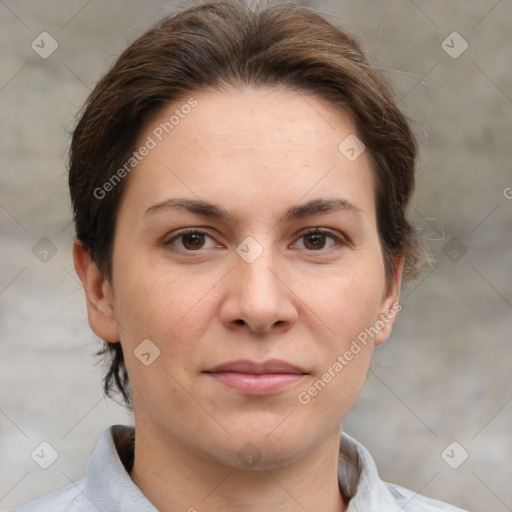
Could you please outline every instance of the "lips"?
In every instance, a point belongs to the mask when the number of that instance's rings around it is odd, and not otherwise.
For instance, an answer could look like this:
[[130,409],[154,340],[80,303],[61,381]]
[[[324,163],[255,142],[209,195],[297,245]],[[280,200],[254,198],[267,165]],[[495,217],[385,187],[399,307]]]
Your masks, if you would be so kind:
[[223,363],[211,369],[206,371],[206,373],[210,373],[233,372],[258,375],[263,374],[306,374],[304,369],[281,360],[273,359],[260,363],[247,360],[240,360]]
[[307,374],[304,369],[281,360],[274,359],[259,363],[254,361],[244,360],[232,361],[223,363],[203,372],[209,378],[223,386],[242,394],[253,395],[265,395],[274,394],[296,384],[304,378]]

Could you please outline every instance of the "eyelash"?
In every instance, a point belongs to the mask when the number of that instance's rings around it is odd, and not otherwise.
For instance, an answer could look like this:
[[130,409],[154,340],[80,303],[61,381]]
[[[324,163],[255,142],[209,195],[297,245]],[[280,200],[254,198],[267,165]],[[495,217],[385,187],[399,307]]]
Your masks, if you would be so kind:
[[[310,228],[301,234],[298,240],[313,234],[322,234],[327,236],[335,241],[335,246],[327,249],[309,250],[306,249],[307,252],[314,253],[323,253],[332,250],[337,246],[339,247],[348,245],[348,242],[344,238],[337,235],[328,230],[316,228]],[[174,241],[189,234],[197,234],[204,235],[213,239],[213,237],[206,232],[195,228],[188,228],[177,232],[172,238],[164,242],[164,246],[171,246]],[[190,253],[200,253],[203,249],[192,250],[184,249],[177,247],[177,249]]]

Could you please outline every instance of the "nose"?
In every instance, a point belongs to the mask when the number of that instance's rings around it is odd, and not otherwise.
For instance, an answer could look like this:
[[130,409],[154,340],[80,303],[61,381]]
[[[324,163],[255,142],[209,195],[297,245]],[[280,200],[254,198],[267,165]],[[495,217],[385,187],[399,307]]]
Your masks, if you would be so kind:
[[293,292],[293,283],[289,283],[290,277],[285,275],[284,271],[275,264],[275,260],[271,255],[271,249],[266,248],[256,260],[249,262],[237,257],[234,268],[227,276],[229,280],[225,300],[220,311],[222,323],[231,329],[244,327],[255,333],[267,333],[273,330],[286,330],[297,320],[298,314],[296,305],[297,299]]

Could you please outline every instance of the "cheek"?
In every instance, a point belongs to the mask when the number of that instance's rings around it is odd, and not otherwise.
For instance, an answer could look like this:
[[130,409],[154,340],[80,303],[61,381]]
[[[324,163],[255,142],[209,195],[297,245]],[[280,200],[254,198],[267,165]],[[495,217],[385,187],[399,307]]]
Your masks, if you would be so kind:
[[[376,257],[366,258],[361,253],[359,261],[367,263],[359,265],[347,265],[346,271],[341,271],[331,276],[323,287],[308,290],[308,304],[322,322],[326,336],[317,346],[321,352],[322,367],[317,376],[331,391],[327,393],[320,393],[324,396],[318,401],[319,405],[325,400],[325,404],[338,402],[341,407],[348,396],[356,397],[364,383],[373,351],[373,338],[369,333],[379,318],[381,304],[385,283],[383,265]],[[320,388],[324,384],[318,383]],[[307,288],[305,283],[304,294]]]
[[325,286],[325,293],[309,294],[311,308],[322,321],[325,337],[315,336],[317,342],[314,347],[321,362],[317,372],[299,391],[297,398],[300,407],[304,406],[311,417],[322,416],[330,427],[334,428],[353,406],[365,382],[373,351],[373,342],[366,330],[373,326],[378,318],[381,296],[385,280],[377,273],[353,271],[349,274],[342,275],[330,280],[329,286]]
[[[183,391],[183,386],[195,366],[194,361],[198,355],[195,340],[199,339],[209,323],[204,306],[200,299],[205,293],[200,284],[191,279],[186,284],[150,267],[133,264],[126,274],[126,278],[119,282],[116,305],[116,317],[121,326],[120,330],[125,362],[132,386],[133,394],[142,396],[140,403],[145,408],[158,410],[162,403],[169,404],[173,410],[186,410],[190,398]],[[142,342],[149,339],[156,349],[150,344],[148,349],[152,362],[146,366],[140,358]],[[154,361],[153,354],[158,354]]]
[[194,340],[199,338],[211,322],[208,292],[214,285],[216,280],[209,276],[199,277],[189,273],[181,279],[163,268],[130,258],[119,258],[117,269],[122,269],[116,286],[115,305],[116,318],[120,327],[121,339],[126,350],[133,351],[144,339],[149,339],[157,345],[161,352],[161,362],[182,360],[194,356]]
[[352,261],[347,261],[346,265],[320,279],[316,276],[312,276],[307,279],[302,279],[300,293],[306,303],[325,323],[337,340],[350,338],[376,321],[378,317],[385,288],[385,280],[383,264],[375,255],[354,254]]

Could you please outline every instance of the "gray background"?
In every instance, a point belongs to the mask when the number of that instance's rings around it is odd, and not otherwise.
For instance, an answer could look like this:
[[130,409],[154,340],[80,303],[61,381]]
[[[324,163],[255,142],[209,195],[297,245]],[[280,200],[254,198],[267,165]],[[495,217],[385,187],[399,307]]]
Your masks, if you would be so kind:
[[[428,237],[437,262],[434,271],[403,291],[404,307],[391,339],[376,351],[373,368],[360,399],[345,422],[345,430],[367,446],[377,462],[382,478],[474,511],[512,511],[512,391],[510,383],[512,315],[512,188],[511,156],[512,82],[512,5],[510,1],[333,1],[308,4],[334,15],[345,28],[358,34],[378,65],[395,84],[404,109],[414,122],[422,146],[418,190],[411,213]],[[91,89],[120,51],[159,17],[176,9],[176,2],[72,0],[37,2],[0,0],[1,231],[0,300],[0,510],[5,510],[81,478],[87,459],[103,429],[112,424],[131,422],[130,416],[114,403],[101,397],[101,367],[93,356],[98,344],[87,323],[83,291],[72,268],[71,243],[73,234],[66,180],[65,156],[74,117]],[[50,442],[60,456],[47,470],[38,467],[30,454],[42,441]],[[48,59],[42,59],[30,46],[42,31],[48,31],[60,46]],[[441,44],[455,30],[470,46],[457,58],[450,57]],[[440,455],[453,440],[459,443],[448,459],[453,465],[467,452],[470,458],[453,470]],[[45,263],[34,246],[43,238],[49,252]],[[458,51],[461,42],[447,40]]]

